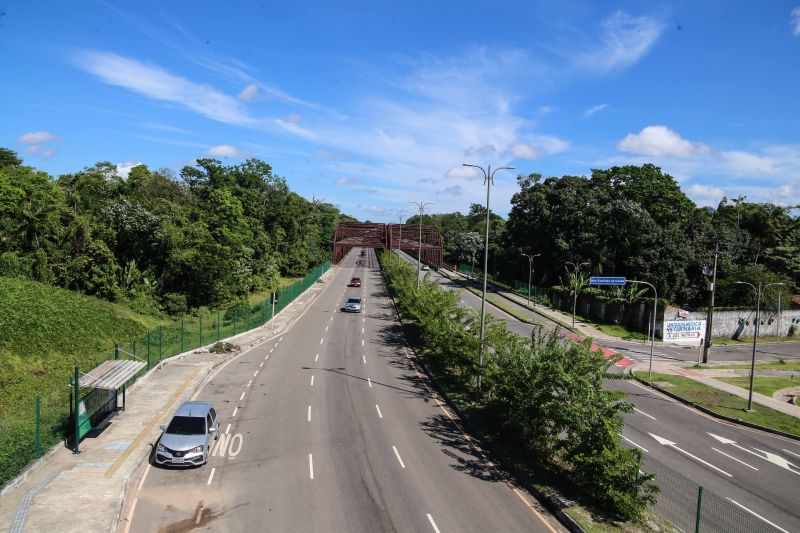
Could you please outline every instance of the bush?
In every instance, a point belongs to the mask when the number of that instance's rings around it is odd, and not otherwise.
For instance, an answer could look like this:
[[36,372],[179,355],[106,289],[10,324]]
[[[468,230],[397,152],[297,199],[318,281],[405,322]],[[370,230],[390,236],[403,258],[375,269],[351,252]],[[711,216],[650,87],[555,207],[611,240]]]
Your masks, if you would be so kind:
[[161,305],[166,313],[173,317],[186,314],[188,310],[186,295],[180,293],[176,293],[167,293],[162,296]]

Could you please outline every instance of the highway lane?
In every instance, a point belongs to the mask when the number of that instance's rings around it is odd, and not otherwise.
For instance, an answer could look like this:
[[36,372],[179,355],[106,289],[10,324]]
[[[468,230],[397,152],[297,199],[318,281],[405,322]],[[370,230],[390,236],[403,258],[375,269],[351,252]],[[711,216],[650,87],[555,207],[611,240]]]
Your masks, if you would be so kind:
[[[532,497],[511,484],[469,441],[427,385],[404,348],[402,333],[383,287],[374,252],[362,258],[351,252],[322,294],[288,333],[231,361],[200,392],[197,398],[210,400],[221,414],[221,435],[207,466],[188,470],[149,467],[138,490],[132,491],[135,502],[130,531],[186,531],[197,526],[219,531],[564,531],[552,518],[541,518]],[[364,314],[348,314],[339,312],[346,297],[359,294],[366,298]],[[354,275],[363,279],[362,288],[346,288],[346,282]]]
[[[748,531],[755,527],[771,530],[764,518],[779,527],[773,531],[800,531],[800,496],[796,490],[800,479],[800,445],[795,441],[720,421],[676,402],[635,382],[623,380],[607,380],[608,388],[626,392],[637,411],[624,415],[625,425],[623,435],[627,445],[640,447],[645,456],[644,469],[649,465],[667,473],[671,481],[681,485],[665,491],[662,496],[686,507],[686,517],[693,518],[690,506],[694,505],[698,483],[712,491],[725,501],[729,512],[719,506],[707,510],[719,524],[741,529],[720,529],[724,531]],[[511,330],[525,337],[529,336],[533,326],[519,321],[487,303],[487,312],[508,323]],[[480,298],[461,288],[463,304],[479,309]],[[458,290],[459,286],[431,271],[428,278],[439,282],[451,290]],[[755,521],[745,525],[725,522],[736,515],[730,508]],[[751,512],[757,513],[761,518],[755,517]]]

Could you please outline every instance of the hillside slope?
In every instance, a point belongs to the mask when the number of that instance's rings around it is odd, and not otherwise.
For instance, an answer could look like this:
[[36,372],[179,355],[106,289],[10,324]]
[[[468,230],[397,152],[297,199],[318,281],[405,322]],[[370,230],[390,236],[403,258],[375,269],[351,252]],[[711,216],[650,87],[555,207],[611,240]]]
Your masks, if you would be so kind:
[[78,293],[23,279],[0,277],[0,415],[16,405],[29,404],[37,392],[47,392],[56,387],[66,387],[71,372],[76,365],[88,370],[101,360],[113,356],[114,341],[130,338],[141,334],[156,324],[159,319],[137,314],[123,305],[113,304]]

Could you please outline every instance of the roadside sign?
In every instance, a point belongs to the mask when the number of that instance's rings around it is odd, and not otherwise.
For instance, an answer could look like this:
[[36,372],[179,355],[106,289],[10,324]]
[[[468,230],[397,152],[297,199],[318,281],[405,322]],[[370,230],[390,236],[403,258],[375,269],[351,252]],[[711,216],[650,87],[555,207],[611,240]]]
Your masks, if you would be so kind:
[[602,285],[621,286],[626,284],[626,277],[599,277],[595,276],[590,278],[590,285]]
[[691,345],[701,345],[704,340],[706,329],[706,320],[679,320],[677,321],[665,321],[664,326],[664,330],[663,341],[676,344]]

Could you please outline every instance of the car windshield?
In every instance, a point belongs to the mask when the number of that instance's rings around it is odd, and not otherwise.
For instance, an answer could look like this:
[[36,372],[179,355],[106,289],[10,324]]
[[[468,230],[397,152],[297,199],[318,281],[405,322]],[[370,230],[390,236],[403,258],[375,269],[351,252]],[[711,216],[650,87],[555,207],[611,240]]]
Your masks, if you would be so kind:
[[360,282],[360,278],[353,278],[352,281],[355,282]]
[[357,304],[361,303],[361,302],[360,298],[349,298],[347,302],[349,304]]
[[166,433],[180,435],[201,435],[205,433],[205,418],[199,417],[175,416],[170,423],[166,430]]

